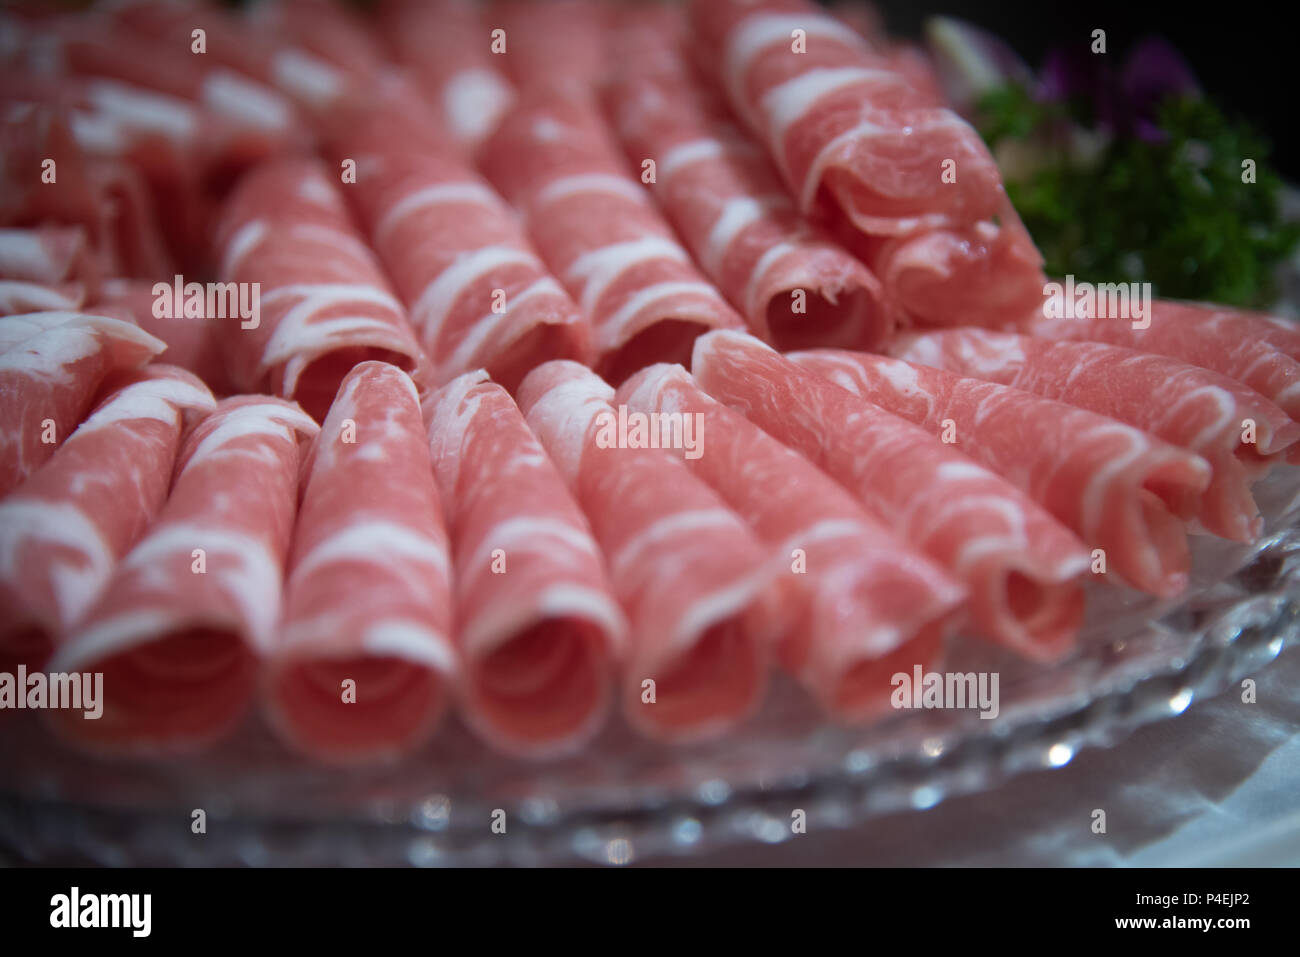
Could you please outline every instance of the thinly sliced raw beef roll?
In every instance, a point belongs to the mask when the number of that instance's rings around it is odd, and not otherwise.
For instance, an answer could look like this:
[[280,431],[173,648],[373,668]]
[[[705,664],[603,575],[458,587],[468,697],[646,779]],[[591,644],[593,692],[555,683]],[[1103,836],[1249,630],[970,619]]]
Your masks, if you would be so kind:
[[1104,549],[1108,567],[1136,588],[1169,598],[1186,588],[1190,561],[1185,520],[1195,516],[1212,471],[1205,460],[1119,421],[1021,390],[877,355],[827,350],[793,355],[789,358],[882,408],[922,426],[936,436],[951,435],[952,444],[1024,490],[1092,548]]
[[[183,291],[180,298],[176,298],[174,282],[164,282],[167,292],[157,288],[159,284],[147,280],[110,279],[103,282],[89,309],[95,313],[132,322],[166,344],[165,358],[168,363],[188,370],[199,376],[216,394],[223,395],[235,391],[226,372],[221,345],[223,325],[237,323],[238,319],[209,318],[206,314],[206,295],[200,315],[193,314],[198,307],[198,300],[188,300]],[[187,305],[192,314],[186,315]]]
[[544,258],[593,322],[597,372],[615,384],[640,367],[655,361],[686,361],[694,337],[712,328],[742,328],[743,321],[694,265],[642,185],[627,172],[626,164],[608,135],[595,109],[546,91],[527,94],[505,118],[480,152],[481,165],[492,181],[524,215],[532,237]]
[[156,363],[141,371],[114,375],[106,385],[110,394],[43,467],[0,503],[0,670],[12,671],[20,662],[32,670],[43,666],[56,645],[99,596],[116,563],[145,530],[166,497],[181,436],[184,410],[210,410],[215,404],[209,390],[188,371]]
[[748,321],[751,331],[779,349],[836,345],[851,348],[873,349],[891,334],[895,316],[876,277],[848,252],[809,224],[797,211],[763,151],[730,122],[723,104],[693,78],[681,49],[683,26],[665,6],[625,16],[616,36],[616,77],[607,90],[607,103],[630,161],[642,169],[647,160],[654,161],[655,180],[650,190],[689,247],[696,260]]
[[163,351],[166,345],[132,324],[109,318],[73,313],[40,313],[0,318],[0,339],[10,345],[0,356],[0,497],[11,491],[54,453],[90,409],[96,391],[106,376],[115,370],[137,368]]
[[691,5],[699,57],[708,63],[737,113],[760,135],[804,214],[826,216],[916,325],[951,325],[957,313],[969,324],[1006,325],[1007,306],[1023,310],[1042,297],[1042,260],[1006,196],[996,165],[977,132],[954,112],[933,101],[934,91],[914,85],[891,55],[874,51],[860,35],[805,0],[698,0]]
[[49,712],[52,722],[69,738],[107,751],[155,754],[189,749],[218,738],[235,724],[251,702],[261,656],[270,650],[281,601],[282,572],[294,521],[299,463],[299,435],[314,436],[318,426],[296,406],[270,396],[244,396],[223,400],[183,441],[170,496],[150,529],[117,566],[102,597],[49,662],[51,671],[103,673],[103,714],[98,720],[86,720],[77,712]]
[[1226,375],[1264,395],[1295,420],[1300,420],[1300,329],[1293,321],[1223,306],[1154,300],[1145,328],[1136,328],[1132,319],[1110,318],[1080,319],[1045,319],[1038,310],[1023,330],[1034,336],[1051,339],[1102,342],[1166,356]]
[[426,415],[436,475],[453,539],[459,642],[464,668],[462,695],[466,720],[491,744],[510,753],[539,756],[574,750],[596,733],[609,710],[616,660],[622,656],[626,626],[586,520],[509,394],[480,371],[460,376],[426,400]]
[[493,379],[512,391],[530,369],[552,358],[590,359],[590,328],[584,316],[532,248],[515,214],[459,154],[447,147],[432,118],[406,85],[386,84],[377,89],[378,104],[364,103],[342,123],[333,139],[333,151],[341,163],[351,158],[357,165],[357,181],[346,188],[367,227],[373,245],[409,310],[411,322],[433,365],[435,382],[439,385],[474,369],[485,368]]
[[747,522],[770,552],[794,608],[793,625],[778,648],[782,664],[803,682],[828,712],[843,720],[862,720],[888,711],[892,676],[920,664],[925,671],[938,664],[944,636],[955,624],[966,592],[946,572],[888,531],[831,478],[739,414],[707,396],[682,367],[660,364],[638,372],[620,388],[617,399],[634,411],[666,417],[671,429],[676,417],[694,416],[708,443],[700,457],[686,460],[693,473],[708,483]]
[[505,30],[505,52],[499,59],[518,89],[534,89],[542,85],[551,86],[568,96],[587,97],[596,93],[607,72],[608,32],[614,7],[605,0],[548,0],[544,4],[526,0],[492,0],[482,18],[492,28]]
[[[807,0],[696,0],[690,5],[702,57],[712,55],[715,72],[737,113],[760,133],[804,212],[811,212],[821,196],[836,205],[855,226],[871,235],[897,235],[923,228],[969,225],[1000,213],[1005,195],[995,163],[975,130],[952,111],[932,105],[855,32]],[[944,178],[944,163],[955,163],[956,176]]]
[[618,442],[613,389],[589,370],[572,362],[556,361],[535,369],[520,387],[520,403],[529,424],[560,469],[587,516],[606,559],[615,592],[628,615],[632,635],[624,675],[623,708],[631,723],[643,732],[662,739],[685,740],[720,733],[756,710],[766,685],[769,655],[776,643],[771,588],[775,572],[744,522],[672,452]]
[[898,358],[1016,387],[1125,422],[1199,455],[1209,462],[1214,472],[1196,517],[1214,535],[1242,542],[1254,541],[1263,528],[1249,485],[1269,463],[1300,439],[1300,427],[1260,394],[1223,375],[1173,359],[1102,343],[1059,342],[981,329],[960,329],[898,338],[891,349]]
[[344,380],[310,455],[310,472],[298,516],[286,578],[283,610],[265,681],[265,697],[274,726],[294,748],[325,761],[368,761],[394,757],[413,749],[431,734],[452,696],[456,662],[451,640],[450,560],[417,393],[408,375],[391,365],[369,361],[354,368]]
[[401,304],[393,295],[373,253],[355,231],[345,205],[324,167],[311,159],[285,158],[266,162],[243,179],[227,202],[218,234],[222,278],[239,286],[231,291],[251,299],[251,284],[259,284],[260,314],[248,320],[241,315],[221,320],[227,368],[234,384],[245,393],[265,390],[298,401],[312,417],[322,420],[344,376],[358,363],[372,358],[388,362],[418,374],[423,359]]
[[790,362],[753,337],[732,333],[713,333],[696,343],[693,371],[701,387],[807,457],[854,493],[866,507],[907,541],[940,563],[969,588],[973,622],[982,633],[1029,657],[1044,659],[1057,657],[1071,646],[1083,616],[1083,595],[1077,578],[1090,568],[1090,554],[1079,540],[1024,493],[919,427],[853,395],[824,378]]
[[470,154],[493,130],[514,99],[514,89],[504,73],[502,43],[509,49],[508,38],[493,37],[494,28],[481,19],[481,7],[472,0],[392,0],[381,5],[381,31],[398,63],[409,73],[423,94],[437,110],[441,123],[463,150]]

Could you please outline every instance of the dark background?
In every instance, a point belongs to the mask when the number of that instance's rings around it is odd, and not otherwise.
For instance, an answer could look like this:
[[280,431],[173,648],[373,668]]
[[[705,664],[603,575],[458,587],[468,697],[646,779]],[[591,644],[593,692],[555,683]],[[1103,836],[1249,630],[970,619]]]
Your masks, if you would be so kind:
[[1122,58],[1131,45],[1149,35],[1162,35],[1181,51],[1196,74],[1205,93],[1232,114],[1244,116],[1273,144],[1272,163],[1290,181],[1300,180],[1300,150],[1297,145],[1295,96],[1300,89],[1295,72],[1300,66],[1300,52],[1297,48],[1296,14],[1290,4],[1185,4],[1133,2],[1044,2],[952,0],[936,1],[876,0],[890,33],[919,40],[925,18],[938,13],[962,18],[1002,36],[1036,71],[1050,48],[1075,43],[1089,49],[1092,29],[1106,29],[1108,56]]

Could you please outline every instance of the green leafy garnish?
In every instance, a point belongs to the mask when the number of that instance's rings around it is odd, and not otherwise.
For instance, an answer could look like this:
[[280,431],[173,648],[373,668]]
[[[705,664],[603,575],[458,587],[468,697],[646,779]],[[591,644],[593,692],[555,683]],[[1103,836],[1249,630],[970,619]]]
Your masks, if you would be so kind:
[[[1300,242],[1300,224],[1281,220],[1281,180],[1268,164],[1269,146],[1247,123],[1228,118],[1211,102],[1194,96],[1170,99],[1158,110],[1159,143],[1127,135],[1112,138],[1094,155],[1081,155],[1073,134],[1081,130],[1078,105],[1036,101],[1022,85],[1012,83],[989,92],[978,102],[977,125],[996,155],[1000,146],[1016,140],[1033,158],[1021,171],[1004,169],[1008,193],[1044,255],[1049,274],[1091,281],[1150,281],[1157,295],[1263,308],[1273,304],[1275,268]],[[1243,182],[1243,160],[1255,160],[1255,183]]]

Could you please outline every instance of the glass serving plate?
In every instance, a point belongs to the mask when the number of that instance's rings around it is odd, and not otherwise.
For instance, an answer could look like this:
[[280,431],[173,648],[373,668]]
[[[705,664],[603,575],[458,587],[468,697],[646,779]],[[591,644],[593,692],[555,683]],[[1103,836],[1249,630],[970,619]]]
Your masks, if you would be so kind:
[[[1064,766],[1082,748],[1110,745],[1140,725],[1180,713],[1199,697],[1215,694],[1271,661],[1300,631],[1300,468],[1278,467],[1255,488],[1268,528],[1261,541],[1247,548],[1200,535],[1193,539],[1193,583],[1181,600],[1163,601],[1102,583],[1089,586],[1088,618],[1077,652],[1058,665],[1034,665],[960,635],[951,642],[945,670],[999,672],[1001,714],[985,721],[974,711],[902,711],[868,728],[830,725],[792,681],[778,677],[760,714],[738,731],[709,744],[671,748],[640,739],[617,719],[581,754],[557,761],[529,762],[493,754],[453,718],[429,746],[395,766],[356,770],[322,769],[284,751],[255,716],[225,743],[194,757],[163,762],[106,760],[67,750],[28,712],[9,712],[0,723],[0,862],[190,865],[524,865],[593,862],[623,864],[646,856],[687,855],[740,842],[779,842],[792,836],[792,811],[804,810],[809,828],[850,827],[881,813],[933,807],[949,796],[987,789],[1024,769]],[[207,833],[190,831],[195,809],[206,812]],[[505,834],[492,829],[496,811],[505,811]]]

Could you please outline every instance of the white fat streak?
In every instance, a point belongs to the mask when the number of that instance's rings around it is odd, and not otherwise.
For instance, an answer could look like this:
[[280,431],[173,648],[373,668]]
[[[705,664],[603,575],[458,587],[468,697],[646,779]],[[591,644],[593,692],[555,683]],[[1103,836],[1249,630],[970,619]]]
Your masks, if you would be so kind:
[[751,156],[758,155],[759,151],[753,144],[740,138],[730,139],[719,137],[708,137],[681,144],[671,149],[659,163],[657,172],[661,182],[676,172],[697,162],[734,156]]
[[514,95],[511,86],[495,71],[479,68],[474,68],[458,72],[444,84],[442,96],[444,112],[454,135],[461,141],[477,142],[493,130],[501,116],[513,101]]
[[330,184],[318,176],[312,175],[304,178],[296,191],[298,197],[328,210],[342,212],[341,205],[339,198]]
[[398,619],[386,619],[368,626],[361,635],[362,649],[372,656],[391,656],[413,663],[429,667],[445,675],[455,674],[457,670],[456,657],[447,636],[417,621]]
[[56,274],[50,251],[39,229],[0,229],[0,266],[7,275],[16,275],[54,281],[62,279],[62,275]]
[[15,346],[48,330],[82,318],[82,314],[70,310],[21,314],[0,317],[0,352],[7,351]]
[[689,262],[689,257],[675,241],[661,236],[652,235],[629,241],[615,243],[581,254],[565,272],[570,282],[584,282],[580,303],[585,312],[592,313],[608,287],[629,268],[644,262],[665,259],[675,262]]
[[219,422],[200,442],[186,463],[183,474],[196,467],[208,459],[225,451],[224,446],[249,436],[267,436],[293,443],[295,430],[310,436],[318,432],[319,428],[309,416],[297,409],[276,403],[256,403],[214,413],[221,418]]
[[[280,562],[262,537],[230,529],[185,522],[158,525],[129,554],[122,564],[118,579],[127,574],[148,574],[168,562],[181,563],[188,575],[193,549],[205,549],[207,574],[223,583],[222,590],[237,606],[239,620],[247,630],[247,636],[260,651],[269,649],[280,608],[282,572]],[[189,620],[181,602],[169,617],[168,631],[183,627]]]
[[527,422],[544,445],[552,460],[571,486],[577,477],[582,455],[587,445],[587,432],[596,415],[614,413],[611,403],[616,391],[593,373],[558,382],[540,396],[528,412]]
[[271,62],[275,84],[295,98],[308,103],[318,108],[326,106],[340,95],[344,87],[344,82],[338,70],[316,57],[302,50],[290,48],[277,53]]
[[23,590],[23,572],[32,570],[26,561],[27,548],[45,544],[68,549],[77,554],[74,561],[52,559],[44,564],[44,575],[48,578],[56,601],[60,626],[66,627],[76,621],[97,597],[111,574],[115,558],[97,523],[72,502],[50,502],[28,498],[19,494],[0,504],[0,579],[21,594]]
[[720,270],[722,262],[731,244],[738,234],[750,225],[762,219],[772,210],[790,208],[791,202],[786,195],[769,195],[756,197],[745,196],[728,200],[714,223],[706,242],[701,259],[706,271],[715,276]]
[[197,112],[185,101],[165,94],[155,93],[107,80],[91,82],[88,91],[88,98],[108,122],[148,134],[156,134],[181,144],[190,142],[198,131]]
[[756,311],[756,304],[754,299],[761,284],[762,277],[780,261],[790,254],[800,250],[800,246],[792,242],[781,242],[772,246],[763,253],[751,271],[746,284],[745,295],[745,300],[747,304],[747,314],[753,315]]
[[608,555],[611,572],[617,577],[626,574],[629,569],[643,561],[645,552],[654,546],[671,537],[685,535],[689,537],[702,530],[712,528],[735,529],[738,525],[737,515],[727,509],[714,508],[712,509],[683,511],[661,518],[643,529]]
[[391,565],[413,562],[427,566],[445,578],[449,573],[449,564],[445,549],[439,541],[400,522],[378,519],[364,519],[343,527],[320,542],[296,563],[290,574],[290,588],[321,567],[331,564],[358,561]]
[[874,536],[874,530],[861,522],[848,519],[823,519],[791,535],[773,550],[779,561],[783,563],[794,548],[803,548],[816,543],[841,539],[856,539],[866,536]]
[[[1090,442],[1111,435],[1123,437],[1128,447],[1122,452],[1112,455],[1104,465],[1090,476],[1082,497],[1083,503],[1082,513],[1084,532],[1095,539],[1095,533],[1107,516],[1104,510],[1106,493],[1113,478],[1120,475],[1149,451],[1151,447],[1145,433],[1118,422],[1109,422],[1088,430],[1087,434],[1080,437],[1080,441]],[[1126,491],[1126,497],[1135,497],[1139,490],[1135,488]]]
[[279,95],[261,84],[243,77],[229,70],[220,69],[211,73],[203,82],[201,93],[201,102],[222,114],[261,129],[279,132],[287,129],[291,125],[292,111],[287,102]]
[[621,608],[609,595],[601,591],[569,583],[560,583],[545,588],[527,604],[515,602],[493,607],[474,616],[462,633],[462,642],[467,658],[482,658],[496,650],[527,627],[548,619],[576,618],[593,623],[602,629],[610,643],[611,651],[617,654],[625,642],[627,625]]
[[238,229],[227,244],[221,271],[223,275],[232,275],[245,255],[261,242],[268,230],[268,223],[262,219],[254,219]]
[[[326,345],[337,336],[373,330],[392,336],[396,334],[392,321],[365,315],[343,316],[313,321],[316,314],[339,305],[365,304],[377,306],[399,316],[403,313],[400,304],[387,292],[365,284],[295,284],[276,289],[261,298],[261,304],[265,306],[285,298],[302,296],[300,300],[281,317],[267,341],[261,360],[264,369],[309,353],[318,346]],[[285,389],[291,393],[298,377],[286,371]]]
[[724,80],[734,105],[743,112],[746,108],[743,93],[743,83],[754,58],[767,47],[779,43],[788,48],[795,28],[804,31],[809,41],[824,38],[858,48],[864,48],[864,40],[848,27],[829,17],[809,12],[797,14],[759,14],[745,19],[732,30],[726,46],[723,73]]
[[762,108],[765,115],[768,140],[775,155],[784,157],[784,139],[788,129],[815,109],[818,101],[828,95],[859,84],[885,80],[898,80],[897,75],[886,71],[855,67],[842,67],[830,69],[814,69],[792,78],[768,91],[762,99]]
[[[1225,430],[1233,434],[1235,443],[1235,432],[1239,418],[1234,397],[1224,389],[1217,386],[1207,385],[1186,393],[1175,403],[1171,412],[1177,412],[1180,408],[1192,404],[1202,397],[1210,397],[1218,408],[1218,415],[1204,428],[1197,432],[1189,444],[1190,448],[1197,450],[1207,449],[1215,445],[1222,446]],[[1177,420],[1180,416],[1174,415],[1169,417]]]
[[68,440],[69,444],[81,436],[121,422],[148,419],[175,425],[179,422],[178,414],[181,409],[212,410],[217,404],[207,386],[183,378],[150,378],[122,388],[78,427]]
[[444,204],[463,204],[482,205],[498,212],[502,210],[502,205],[496,193],[483,184],[475,181],[462,181],[435,184],[412,191],[390,207],[381,218],[374,232],[376,244],[384,242],[390,233],[404,218],[417,211]]
[[534,215],[547,204],[576,195],[595,192],[619,196],[646,206],[648,200],[645,190],[638,182],[622,175],[593,173],[578,175],[556,179],[538,192],[532,204]]
[[[78,307],[82,297],[70,298],[59,290],[36,282],[9,280],[0,280],[0,309],[7,311],[14,309],[20,303],[26,308],[38,308],[43,310],[60,311]],[[4,333],[0,333],[0,351],[7,347],[11,340],[4,339]]]
[[65,366],[101,351],[101,335],[142,346],[156,355],[165,349],[165,344],[133,324],[112,318],[72,314],[68,321],[50,327],[24,340],[0,355],[0,373],[15,372],[61,383],[69,377]]
[[[707,629],[745,609],[755,598],[759,590],[769,579],[771,573],[764,569],[744,577],[732,584],[703,597],[688,607],[678,620],[665,650],[672,654],[681,654],[698,641]],[[662,660],[653,664],[662,666]]]
[[85,664],[103,661],[119,652],[145,644],[154,638],[169,631],[177,620],[172,611],[140,610],[125,613],[95,624],[76,634],[56,651],[48,667],[54,672],[73,672],[81,670]]
[[621,344],[625,327],[633,321],[641,311],[666,298],[690,294],[698,295],[720,303],[716,289],[709,283],[695,282],[667,281],[640,290],[626,300],[620,308],[606,318],[599,328],[599,334],[604,348],[614,348]]
[[510,246],[487,246],[463,254],[426,286],[411,309],[411,319],[427,341],[436,341],[451,309],[466,287],[491,270],[508,265],[523,265],[545,271],[533,253]]
[[462,567],[470,572],[480,572],[490,567],[493,552],[498,549],[522,548],[531,551],[552,552],[557,546],[566,547],[577,552],[599,557],[599,552],[589,533],[584,529],[560,519],[548,517],[520,516],[501,521],[484,534],[479,545]]
[[[494,336],[501,327],[513,325],[517,315],[516,311],[525,303],[541,296],[554,296],[567,301],[567,293],[552,276],[546,276],[536,280],[519,293],[508,299],[506,311],[499,313],[490,313],[479,318],[465,334],[455,348],[450,357],[440,364],[440,369],[445,372],[464,369],[477,360],[477,356],[484,343]],[[516,329],[514,339],[526,330]],[[570,308],[565,301],[565,312]]]

